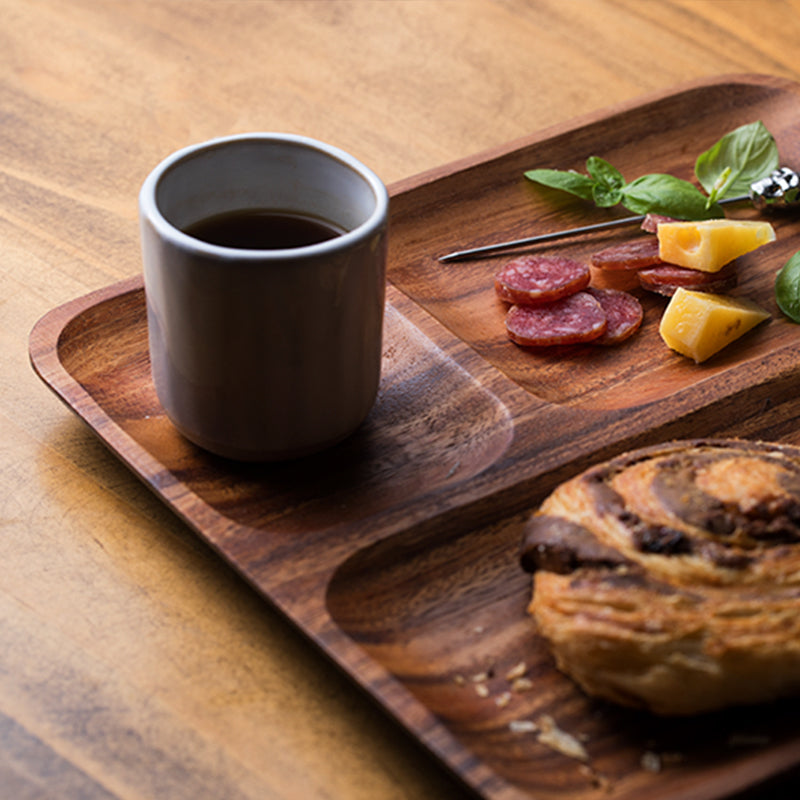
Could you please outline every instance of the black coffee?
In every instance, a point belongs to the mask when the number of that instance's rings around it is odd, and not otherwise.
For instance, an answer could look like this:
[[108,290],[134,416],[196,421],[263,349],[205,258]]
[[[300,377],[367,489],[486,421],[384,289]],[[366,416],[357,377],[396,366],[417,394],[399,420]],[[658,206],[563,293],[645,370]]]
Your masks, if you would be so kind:
[[314,216],[264,209],[244,209],[231,211],[205,218],[185,228],[184,233],[211,244],[240,249],[286,249],[313,245],[341,235],[344,231],[326,220]]

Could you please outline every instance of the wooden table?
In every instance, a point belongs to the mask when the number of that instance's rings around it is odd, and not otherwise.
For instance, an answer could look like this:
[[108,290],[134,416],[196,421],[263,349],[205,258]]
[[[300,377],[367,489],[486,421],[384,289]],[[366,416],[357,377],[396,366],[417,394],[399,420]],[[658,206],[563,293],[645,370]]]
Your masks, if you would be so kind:
[[[697,78],[750,71],[800,79],[795,46],[800,37],[799,0],[213,0],[68,0],[0,0],[0,404],[0,554],[0,795],[4,798],[216,798],[339,798],[373,800],[468,797],[467,793],[160,503],[38,380],[28,363],[27,338],[37,319],[56,305],[140,272],[136,196],[146,172],[173,149],[214,136],[257,129],[304,133],[340,146],[368,163],[388,184],[585,113]],[[800,784],[797,776],[784,789],[794,796]]]

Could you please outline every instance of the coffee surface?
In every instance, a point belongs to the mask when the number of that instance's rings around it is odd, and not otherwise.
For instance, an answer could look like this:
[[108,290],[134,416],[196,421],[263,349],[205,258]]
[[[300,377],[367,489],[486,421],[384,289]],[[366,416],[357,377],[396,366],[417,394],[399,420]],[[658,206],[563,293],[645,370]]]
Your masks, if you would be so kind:
[[344,233],[341,229],[326,220],[309,215],[255,208],[230,211],[202,219],[185,228],[184,232],[193,237],[214,245],[240,249],[287,249],[308,246],[329,240]]

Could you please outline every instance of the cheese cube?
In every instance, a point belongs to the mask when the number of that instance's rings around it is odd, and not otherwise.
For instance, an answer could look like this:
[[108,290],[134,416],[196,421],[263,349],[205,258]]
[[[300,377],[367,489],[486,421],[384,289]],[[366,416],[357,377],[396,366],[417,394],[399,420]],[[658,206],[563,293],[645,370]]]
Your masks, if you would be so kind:
[[750,300],[687,290],[681,287],[673,295],[662,317],[659,330],[662,338],[669,347],[681,354],[701,363],[760,323],[770,318],[770,314]]
[[715,219],[692,222],[668,222],[659,224],[657,230],[659,245],[659,256],[663,262],[707,272],[716,272],[734,259],[776,239],[775,232],[770,223],[765,221]]

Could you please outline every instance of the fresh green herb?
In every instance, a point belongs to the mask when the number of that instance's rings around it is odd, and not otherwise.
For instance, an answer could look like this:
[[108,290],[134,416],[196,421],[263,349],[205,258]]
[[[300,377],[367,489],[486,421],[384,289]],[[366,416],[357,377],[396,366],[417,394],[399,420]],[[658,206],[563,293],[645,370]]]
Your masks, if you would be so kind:
[[800,252],[796,252],[777,273],[775,281],[775,293],[776,301],[781,311],[795,322],[800,322]]
[[648,174],[627,183],[617,168],[597,157],[590,157],[586,163],[588,175],[572,171],[562,171],[551,169],[535,169],[524,172],[525,177],[532,181],[573,194],[585,200],[592,200],[597,207],[608,208],[621,203],[626,208],[636,214],[656,213],[684,219],[703,219],[724,217],[723,209],[715,203],[709,207],[707,196],[691,183],[673,176],[664,174]]
[[707,204],[707,198],[691,183],[668,174],[654,173],[638,178],[626,185],[623,190],[623,203],[629,210],[639,214],[653,213],[692,220],[722,217],[724,213],[721,207],[715,203],[710,208]]
[[601,158],[594,156],[588,159],[586,163],[587,170],[592,180],[592,198],[598,207],[611,207],[618,204],[622,198],[622,190],[625,184],[624,178],[620,172],[608,162]]
[[562,190],[586,200],[593,200],[593,188],[595,181],[590,177],[574,170],[565,171],[553,169],[535,169],[525,173],[526,178],[552,188]]
[[691,183],[670,175],[658,173],[648,174],[627,182],[620,171],[602,158],[591,156],[586,161],[586,175],[573,170],[533,169],[525,172],[525,177],[534,182],[571,193],[600,207],[612,207],[618,204],[637,214],[655,213],[692,220],[724,217],[724,211],[718,202],[725,196],[747,193],[752,182],[766,176],[778,166],[778,154],[774,139],[764,125],[759,121],[741,127],[727,134],[717,143],[698,157],[695,164],[695,176],[708,195]]
[[702,186],[709,193],[708,204],[716,202],[724,196],[746,194],[753,182],[767,176],[779,166],[779,156],[775,140],[760,120],[740,127],[724,136],[712,147],[697,158],[695,165],[695,175]]

